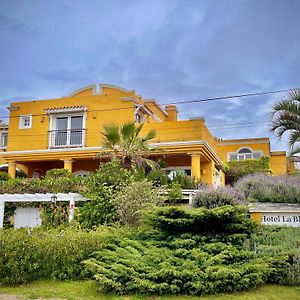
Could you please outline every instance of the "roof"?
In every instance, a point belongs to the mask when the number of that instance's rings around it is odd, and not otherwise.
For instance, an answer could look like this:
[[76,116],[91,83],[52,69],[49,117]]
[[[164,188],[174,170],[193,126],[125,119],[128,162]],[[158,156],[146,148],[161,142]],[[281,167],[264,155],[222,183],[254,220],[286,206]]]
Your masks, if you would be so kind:
[[79,105],[81,106],[71,106],[55,107],[45,109],[45,112],[48,113],[52,113],[69,112],[86,111],[87,109],[87,107],[85,106]]
[[217,144],[220,146],[224,145],[228,145],[245,144],[256,144],[254,143],[261,144],[269,144],[270,140],[269,138],[244,138],[242,139],[236,139],[222,140],[217,140]]

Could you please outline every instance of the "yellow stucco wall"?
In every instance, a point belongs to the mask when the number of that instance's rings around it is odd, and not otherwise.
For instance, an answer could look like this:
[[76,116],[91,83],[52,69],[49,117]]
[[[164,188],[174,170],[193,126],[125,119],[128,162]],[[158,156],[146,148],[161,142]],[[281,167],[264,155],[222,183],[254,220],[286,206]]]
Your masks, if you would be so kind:
[[287,162],[286,153],[283,151],[278,151],[276,152],[271,152],[270,159],[270,166],[272,174],[273,175],[283,175],[287,173]]
[[224,162],[228,161],[228,153],[233,152],[237,152],[240,148],[244,148],[244,147],[252,149],[254,151],[261,151],[263,152],[263,156],[269,156],[270,154],[270,145],[269,138],[256,138],[252,139],[247,139],[225,140],[221,140],[217,142],[217,152],[219,156]]
[[212,150],[216,152],[217,148],[215,140],[207,128],[202,120],[189,120],[187,121],[179,121],[159,122],[148,124],[146,123],[143,128],[142,133],[143,135],[151,129],[154,129],[156,132],[156,137],[153,142],[164,142],[197,141],[205,141],[209,145]]
[[[45,109],[57,107],[79,106],[82,105],[88,107],[86,122],[86,133],[87,131],[86,147],[99,146],[101,139],[100,131],[104,124],[121,123],[133,121],[134,109],[134,105],[132,101],[125,102],[120,100],[120,97],[114,95],[100,96],[93,96],[71,97],[58,99],[16,103],[12,103],[12,106],[19,107],[19,110],[12,111],[10,115],[10,120],[8,146],[8,151],[44,149],[48,149],[49,116],[45,114]],[[28,129],[19,129],[19,115],[32,115],[32,128]],[[101,111],[97,111],[101,106]],[[24,143],[24,138],[26,139],[26,143]]]
[[0,165],[5,164],[5,160],[3,159],[1,154],[3,153],[0,151]]
[[288,173],[291,174],[295,174],[296,169],[295,168],[295,163],[291,158],[288,162]]
[[251,212],[250,215],[251,219],[255,220],[256,222],[261,223],[262,217],[262,213],[260,212]]

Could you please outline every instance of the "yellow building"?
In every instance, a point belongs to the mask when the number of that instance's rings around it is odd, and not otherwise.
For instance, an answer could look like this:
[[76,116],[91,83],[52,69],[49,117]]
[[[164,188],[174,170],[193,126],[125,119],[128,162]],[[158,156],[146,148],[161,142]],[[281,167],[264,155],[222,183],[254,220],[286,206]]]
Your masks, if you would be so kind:
[[5,170],[7,169],[7,165],[6,165],[4,160],[1,154],[2,152],[6,151],[7,147],[8,135],[8,125],[5,124],[0,122],[0,172],[1,170]]
[[[219,141],[214,138],[206,126],[203,118],[196,118],[182,121],[177,119],[178,112],[176,106],[168,105],[163,108],[152,99],[144,99],[133,90],[128,90],[115,86],[103,84],[88,86],[74,92],[68,96],[64,98],[11,103],[9,108],[10,112],[10,119],[8,131],[8,141],[5,152],[1,152],[0,157],[8,166],[8,171],[11,177],[15,177],[17,165],[27,173],[28,177],[36,177],[43,176],[47,170],[55,168],[64,168],[78,175],[83,175],[98,168],[100,159],[95,157],[102,151],[102,137],[100,133],[105,124],[132,122],[145,123],[143,130],[144,134],[151,129],[156,129],[157,136],[153,143],[163,149],[163,157],[168,168],[185,170],[204,183],[218,185],[224,185],[223,162],[233,158],[234,152],[241,159],[239,151],[243,148],[251,150],[253,160],[258,157],[258,152],[262,155],[271,155],[271,164],[276,165],[276,174],[284,171],[280,166],[286,161],[285,154],[272,156],[268,139]],[[250,158],[249,153],[244,153],[245,158]]]

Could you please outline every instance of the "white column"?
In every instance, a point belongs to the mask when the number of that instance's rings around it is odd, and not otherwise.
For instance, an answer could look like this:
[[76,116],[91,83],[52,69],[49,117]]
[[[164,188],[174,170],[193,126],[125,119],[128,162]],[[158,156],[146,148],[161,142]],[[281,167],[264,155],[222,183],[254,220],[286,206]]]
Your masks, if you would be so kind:
[[71,222],[72,221],[74,217],[75,203],[75,199],[76,198],[72,197],[69,204],[69,222]]
[[4,212],[5,202],[2,200],[0,200],[0,228],[3,228],[4,216]]

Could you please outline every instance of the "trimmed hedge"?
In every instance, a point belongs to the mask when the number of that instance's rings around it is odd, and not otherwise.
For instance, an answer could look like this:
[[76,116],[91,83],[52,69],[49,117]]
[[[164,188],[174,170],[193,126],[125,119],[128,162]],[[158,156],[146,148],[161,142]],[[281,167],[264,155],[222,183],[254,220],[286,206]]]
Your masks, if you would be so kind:
[[239,179],[247,175],[257,173],[270,173],[269,158],[267,157],[261,157],[263,158],[253,160],[249,159],[241,161],[232,161],[228,162],[228,166],[229,168],[225,174],[225,178],[226,184],[232,184],[238,180]]
[[55,230],[45,231],[41,229],[30,230],[26,229],[10,229],[0,230],[0,283],[7,284],[19,284],[45,278],[72,279],[83,277],[83,267],[81,261],[86,259],[94,252],[102,247],[103,243],[114,235],[114,230],[108,233],[108,229],[104,227],[95,231],[87,232],[70,228],[66,230]]

